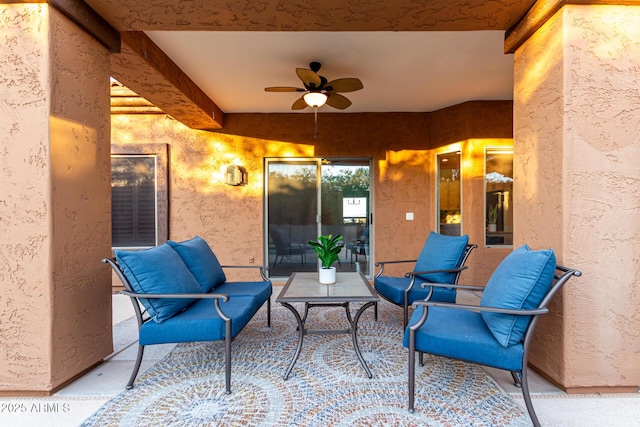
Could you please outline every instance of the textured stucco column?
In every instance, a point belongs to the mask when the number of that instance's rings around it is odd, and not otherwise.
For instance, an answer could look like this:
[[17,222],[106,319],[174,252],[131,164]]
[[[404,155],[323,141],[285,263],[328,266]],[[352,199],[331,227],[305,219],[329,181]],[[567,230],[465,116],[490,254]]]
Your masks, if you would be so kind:
[[539,326],[531,353],[531,364],[550,378],[570,391],[585,391],[591,388],[631,391],[640,384],[640,290],[640,73],[640,7],[608,6],[565,6],[515,52],[514,127],[515,161],[515,233],[517,244],[528,243],[534,248],[553,247],[560,263],[582,270],[583,277],[571,280]]
[[108,51],[55,10],[44,4],[0,5],[0,85],[2,92],[0,103],[0,272],[0,395],[48,393],[97,363],[112,351],[111,321],[110,272],[99,260],[110,253],[110,197],[109,60]]

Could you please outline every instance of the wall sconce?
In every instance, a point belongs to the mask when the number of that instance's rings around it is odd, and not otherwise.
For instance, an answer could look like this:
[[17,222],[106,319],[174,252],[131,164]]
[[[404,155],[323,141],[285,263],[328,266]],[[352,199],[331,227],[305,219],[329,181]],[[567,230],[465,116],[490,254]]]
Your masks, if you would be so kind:
[[248,182],[248,174],[245,168],[241,166],[235,165],[230,165],[226,167],[225,176],[225,184],[235,186],[246,185]]

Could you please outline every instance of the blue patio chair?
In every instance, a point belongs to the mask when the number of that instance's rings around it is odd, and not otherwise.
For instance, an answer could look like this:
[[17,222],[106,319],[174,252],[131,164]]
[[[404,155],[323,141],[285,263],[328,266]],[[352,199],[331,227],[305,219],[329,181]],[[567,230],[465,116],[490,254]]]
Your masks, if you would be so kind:
[[580,271],[557,265],[552,249],[533,251],[526,244],[510,253],[495,270],[484,288],[480,287],[456,285],[456,288],[483,292],[479,306],[427,301],[414,301],[415,309],[405,333],[404,346],[408,348],[408,403],[409,411],[414,412],[415,378],[415,352],[420,352],[420,366],[424,365],[423,354],[427,353],[510,371],[516,385],[521,387],[526,407],[534,426],[540,425],[534,410],[529,393],[527,377],[528,351],[535,327],[541,315],[549,312],[547,307],[551,299],[572,276],[581,276]]
[[[379,295],[394,304],[403,307],[403,327],[407,327],[409,306],[416,300],[427,300],[446,302],[455,302],[456,290],[452,287],[420,287],[424,283],[456,284],[462,271],[468,267],[464,266],[472,250],[478,245],[468,243],[468,235],[460,236],[451,236],[430,232],[418,258],[413,260],[387,261],[376,262],[376,266],[380,267],[374,278],[374,287]],[[386,264],[398,264],[400,263],[414,263],[414,270],[403,277],[382,276]],[[377,304],[374,314],[377,321]]]

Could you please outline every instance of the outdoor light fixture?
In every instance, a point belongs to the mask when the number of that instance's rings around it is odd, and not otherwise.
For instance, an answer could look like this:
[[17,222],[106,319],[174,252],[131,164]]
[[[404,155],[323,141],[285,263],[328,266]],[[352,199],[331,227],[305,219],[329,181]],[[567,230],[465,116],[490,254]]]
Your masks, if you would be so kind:
[[327,100],[328,96],[325,92],[309,92],[303,95],[304,100],[307,105],[314,108],[314,114],[315,114],[314,118],[315,126],[314,139],[317,138],[317,109],[325,104]]
[[225,179],[225,184],[235,186],[247,185],[248,181],[248,174],[245,168],[241,166],[235,165],[230,165],[225,168],[225,174],[224,181]]
[[303,97],[308,106],[315,108],[319,108],[325,104],[327,100],[327,94],[320,92],[308,92]]

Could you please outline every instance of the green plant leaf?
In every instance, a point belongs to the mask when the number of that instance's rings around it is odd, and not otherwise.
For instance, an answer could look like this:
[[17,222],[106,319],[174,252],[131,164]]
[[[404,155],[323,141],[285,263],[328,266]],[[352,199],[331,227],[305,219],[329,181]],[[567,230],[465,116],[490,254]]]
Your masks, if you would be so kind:
[[339,254],[344,246],[342,235],[335,235],[330,234],[328,235],[319,236],[316,241],[310,239],[308,243],[316,253],[321,262],[322,266],[325,268],[330,268],[339,258]]

